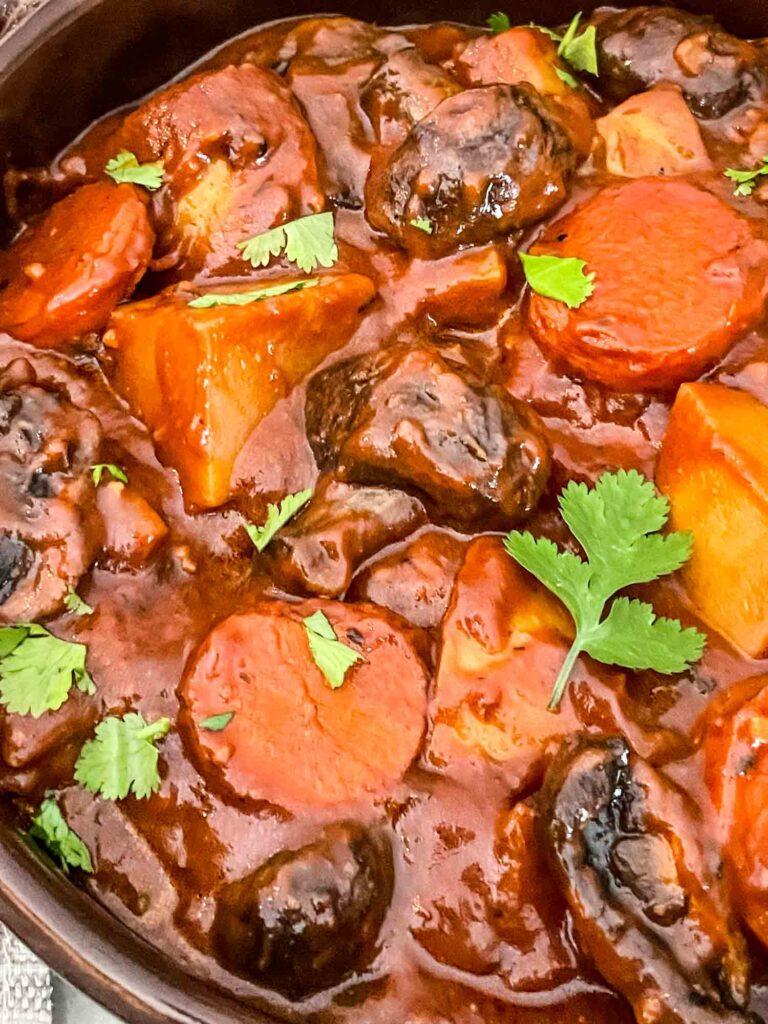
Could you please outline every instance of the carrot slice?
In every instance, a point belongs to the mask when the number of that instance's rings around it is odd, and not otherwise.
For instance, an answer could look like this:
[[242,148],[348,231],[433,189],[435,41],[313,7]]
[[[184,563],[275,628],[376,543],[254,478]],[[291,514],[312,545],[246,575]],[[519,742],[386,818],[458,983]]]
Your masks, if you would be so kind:
[[82,187],[56,204],[32,227],[23,233],[7,252],[0,255],[0,278],[8,283],[0,294],[0,330],[39,347],[52,347],[104,326],[115,306],[131,292],[148,265],[154,238],[144,203],[133,186],[103,182]]
[[619,389],[668,389],[697,376],[728,351],[734,342],[761,319],[768,277],[768,241],[758,236],[755,224],[715,196],[684,181],[661,178],[642,178],[600,191],[568,215],[552,224],[530,252],[584,260],[594,277],[594,293],[579,307],[571,310],[563,303],[533,293],[528,308],[528,324],[539,343],[587,377]]
[[[289,809],[329,806],[383,794],[401,777],[419,751],[425,722],[427,676],[407,630],[394,616],[372,606],[313,601],[296,604],[269,602],[246,614],[232,616],[214,628],[195,656],[180,687],[182,700],[188,710],[193,741],[201,762],[238,795],[271,802]],[[346,672],[342,686],[333,690],[312,657],[303,620],[319,609],[325,613],[338,639],[364,657]],[[202,722],[232,711],[234,716],[219,732],[204,728]]]

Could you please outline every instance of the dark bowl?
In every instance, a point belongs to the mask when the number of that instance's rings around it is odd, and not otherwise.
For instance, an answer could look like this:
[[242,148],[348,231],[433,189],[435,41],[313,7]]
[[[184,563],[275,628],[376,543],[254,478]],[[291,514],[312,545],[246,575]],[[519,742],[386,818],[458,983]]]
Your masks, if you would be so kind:
[[[157,87],[229,37],[274,18],[328,11],[328,0],[296,0],[288,8],[277,0],[49,0],[0,42],[0,162],[24,167],[47,162],[92,120],[112,108],[133,101]],[[196,978],[161,952],[148,946],[31,850],[11,825],[0,820],[0,918],[57,972],[122,1018],[140,1024],[160,1024],[168,1021],[202,1024],[250,1021],[268,1023],[270,1018]],[[481,24],[491,11],[505,5],[496,0],[354,0],[335,11],[389,25],[452,19]],[[707,0],[677,5],[714,14],[727,28],[742,36],[768,36],[768,0]],[[514,6],[516,22],[564,22],[578,9],[588,10],[597,5],[573,0],[518,0]],[[6,0],[6,9],[18,0]]]

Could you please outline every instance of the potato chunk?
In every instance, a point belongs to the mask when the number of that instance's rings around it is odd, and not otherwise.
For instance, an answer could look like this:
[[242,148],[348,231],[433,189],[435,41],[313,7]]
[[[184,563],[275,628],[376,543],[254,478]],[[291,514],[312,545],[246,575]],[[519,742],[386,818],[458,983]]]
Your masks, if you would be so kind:
[[693,555],[682,571],[688,593],[703,619],[753,658],[768,654],[768,464],[765,458],[765,438],[768,434],[768,409],[749,394],[711,383],[694,383],[680,387],[663,443],[656,480],[671,502],[671,524],[674,530],[691,530],[694,536]]
[[229,480],[235,459],[253,429],[284,395],[331,352],[345,344],[356,325],[358,312],[374,295],[374,286],[366,277],[352,274],[324,276],[317,286],[246,305],[199,308],[190,307],[188,293],[168,291],[150,299],[123,307],[114,314],[105,342],[118,350],[117,387],[154,434],[160,455],[178,470],[188,505],[211,507],[225,502],[230,494]]
[[604,145],[604,162],[606,170],[613,175],[633,178],[654,175],[672,176],[711,169],[711,165],[699,128],[678,87],[673,85],[661,85],[626,100],[596,122],[597,131]]

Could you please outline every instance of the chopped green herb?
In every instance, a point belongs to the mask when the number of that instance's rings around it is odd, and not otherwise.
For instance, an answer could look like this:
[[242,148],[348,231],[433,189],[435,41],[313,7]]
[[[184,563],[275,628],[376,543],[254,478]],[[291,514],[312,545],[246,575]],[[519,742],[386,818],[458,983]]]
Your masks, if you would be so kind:
[[231,293],[216,293],[212,292],[201,295],[191,301],[187,304],[193,308],[209,308],[221,306],[242,306],[303,289],[316,286],[321,283],[319,277],[305,280],[287,282],[254,290]]
[[93,482],[95,486],[99,486],[104,472],[108,472],[114,479],[123,483],[128,483],[128,477],[124,469],[118,465],[105,463],[91,465],[91,470]]
[[253,544],[259,552],[263,552],[278,531],[305,506],[312,496],[312,489],[306,489],[299,492],[288,495],[280,501],[279,505],[269,503],[267,511],[267,516],[264,525],[244,524],[244,528]]
[[142,186],[151,191],[159,189],[163,183],[164,177],[164,167],[162,162],[140,164],[137,158],[132,152],[124,150],[119,153],[106,164],[105,171],[116,183],[130,183]]
[[521,252],[519,254],[526,279],[532,290],[540,295],[563,302],[570,308],[578,308],[593,293],[595,273],[584,274],[585,261],[571,257],[559,257],[551,255],[536,255]]
[[497,34],[511,29],[511,23],[508,15],[500,10],[491,14],[487,19],[486,23],[492,34]]
[[207,731],[216,732],[220,732],[231,722],[235,715],[235,711],[230,711],[208,717],[198,723],[201,728]]
[[364,659],[360,653],[338,640],[332,625],[324,613],[319,610],[304,619],[303,623],[308,637],[311,654],[317,666],[325,677],[332,689],[336,689],[342,686],[347,672],[354,664]]
[[415,228],[427,234],[431,235],[433,232],[433,224],[429,219],[423,218],[414,218],[408,222]]
[[724,171],[724,175],[733,182],[737,184],[733,194],[736,196],[750,196],[753,192],[758,183],[758,178],[768,174],[768,156],[762,157],[762,164],[755,169],[751,170],[728,168]]
[[38,624],[20,624],[0,628],[0,702],[8,712],[39,717],[48,711],[56,711],[67,700],[73,683],[82,692],[90,694],[95,692],[95,686],[85,666],[87,649],[85,645],[60,639]]
[[84,744],[75,766],[75,779],[92,792],[110,800],[122,799],[132,792],[137,798],[146,798],[159,788],[158,753],[154,743],[169,732],[171,723],[166,717],[148,724],[139,713],[130,713],[121,718],[113,716],[104,719],[96,728],[95,737]]
[[570,87],[575,89],[578,88],[578,83],[574,77],[568,72],[560,68],[555,68],[555,72],[559,79]]
[[596,42],[596,26],[588,26],[580,35],[576,34],[583,13],[578,12],[570,22],[558,46],[558,54],[577,71],[587,72],[594,75],[598,75],[598,68]]
[[652,483],[635,471],[622,471],[602,475],[593,488],[571,481],[562,492],[559,501],[562,517],[587,555],[587,561],[570,552],[561,552],[551,540],[512,530],[503,541],[508,554],[562,600],[574,620],[577,634],[556,680],[548,708],[557,710],[577,658],[583,651],[599,661],[632,669],[652,669],[665,675],[681,671],[701,657],[707,638],[694,628],[684,628],[677,619],[657,618],[651,604],[622,597],[613,600],[606,616],[602,617],[608,599],[628,585],[649,582],[681,568],[692,552],[692,534],[679,532],[662,536],[658,532],[668,521],[669,507],[667,499],[658,495]]
[[64,604],[68,611],[78,616],[83,616],[92,614],[94,609],[81,598],[73,588],[70,588],[64,599]]
[[56,800],[53,796],[46,796],[32,820],[28,834],[49,853],[58,862],[65,873],[71,868],[77,868],[89,873],[93,873],[93,865],[89,850],[81,839],[68,825],[63,816]]
[[338,250],[334,237],[334,221],[332,212],[324,212],[303,217],[267,231],[238,244],[244,258],[255,268],[269,265],[271,258],[284,253],[287,259],[307,274],[319,266],[332,267],[338,259]]

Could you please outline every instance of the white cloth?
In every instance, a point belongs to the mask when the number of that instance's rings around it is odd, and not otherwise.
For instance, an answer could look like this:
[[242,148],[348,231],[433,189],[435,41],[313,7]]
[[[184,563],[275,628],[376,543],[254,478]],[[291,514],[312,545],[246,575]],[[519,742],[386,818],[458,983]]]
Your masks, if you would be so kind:
[[48,968],[6,929],[2,927],[0,934],[0,1024],[52,1024],[52,1008],[51,995],[52,991],[51,976]]

